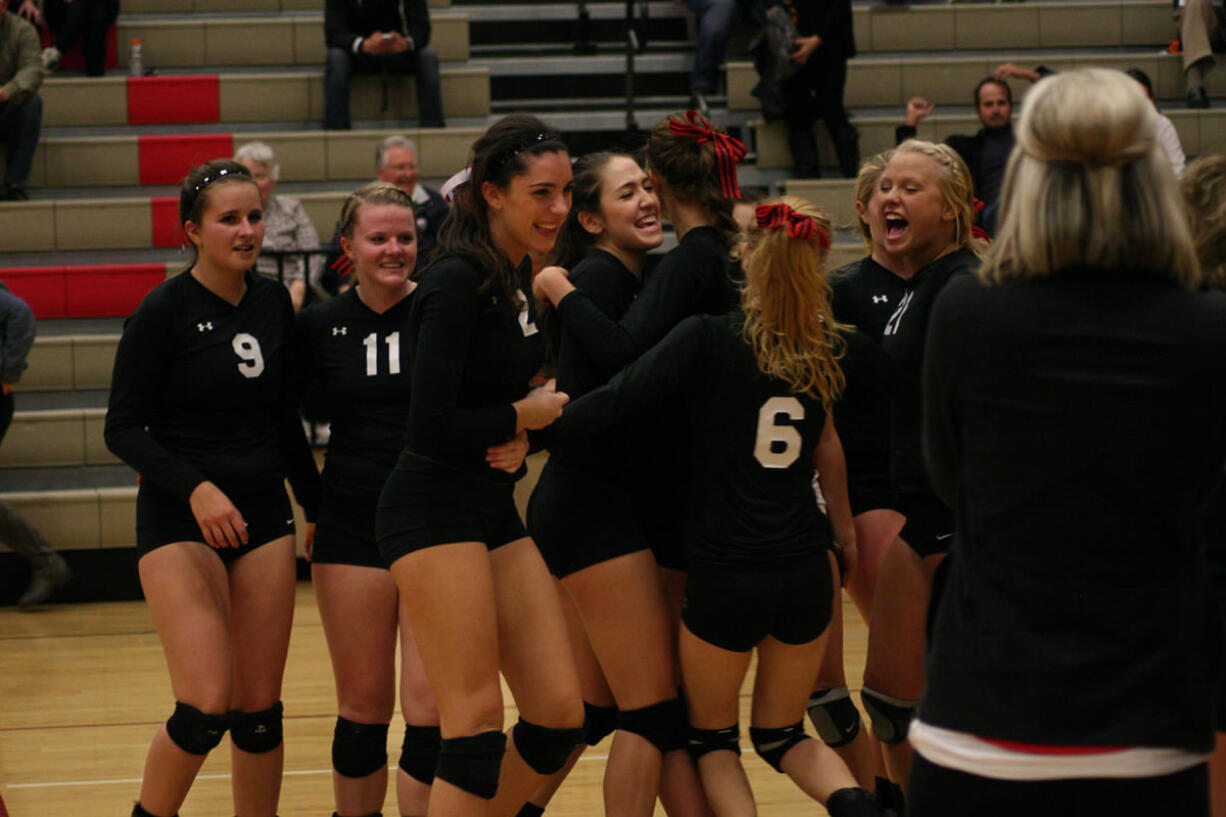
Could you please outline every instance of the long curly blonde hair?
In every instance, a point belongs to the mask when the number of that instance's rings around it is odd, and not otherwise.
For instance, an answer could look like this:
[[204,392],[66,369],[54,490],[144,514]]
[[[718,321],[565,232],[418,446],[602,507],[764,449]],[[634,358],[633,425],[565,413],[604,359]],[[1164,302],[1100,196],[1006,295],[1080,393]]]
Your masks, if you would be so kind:
[[818,229],[808,241],[789,237],[787,228],[763,228],[752,222],[739,253],[747,279],[741,298],[745,317],[742,334],[752,348],[760,370],[766,375],[786,381],[795,393],[819,398],[828,412],[846,384],[838,361],[845,353],[845,342],[833,315],[826,263],[831,231],[831,219],[811,203],[798,197],[785,196],[762,203],[761,207],[784,203],[800,214],[815,220]]

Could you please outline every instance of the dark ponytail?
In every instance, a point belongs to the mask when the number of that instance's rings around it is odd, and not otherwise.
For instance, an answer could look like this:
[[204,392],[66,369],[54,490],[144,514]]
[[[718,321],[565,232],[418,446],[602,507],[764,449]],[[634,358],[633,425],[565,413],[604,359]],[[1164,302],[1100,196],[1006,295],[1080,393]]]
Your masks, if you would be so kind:
[[673,132],[672,122],[683,126],[694,123],[721,134],[725,131],[699,115],[691,112],[689,117],[685,114],[675,114],[662,120],[652,128],[647,147],[647,167],[662,177],[674,198],[686,203],[697,205],[709,214],[713,225],[730,250],[735,246],[740,230],[732,214],[733,201],[726,196],[721,186],[721,168],[715,145],[711,140],[700,144],[692,136]]

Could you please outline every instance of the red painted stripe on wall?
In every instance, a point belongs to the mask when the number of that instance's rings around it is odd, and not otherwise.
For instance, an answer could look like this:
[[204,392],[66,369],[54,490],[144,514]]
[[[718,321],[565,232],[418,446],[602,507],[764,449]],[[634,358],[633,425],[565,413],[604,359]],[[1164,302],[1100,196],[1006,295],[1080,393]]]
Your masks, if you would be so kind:
[[142,135],[138,139],[140,183],[147,185],[180,183],[192,167],[213,159],[233,156],[233,135],[226,134],[167,135]]
[[220,121],[219,79],[217,75],[189,75],[184,76],[128,77],[127,84],[128,124],[208,123]]

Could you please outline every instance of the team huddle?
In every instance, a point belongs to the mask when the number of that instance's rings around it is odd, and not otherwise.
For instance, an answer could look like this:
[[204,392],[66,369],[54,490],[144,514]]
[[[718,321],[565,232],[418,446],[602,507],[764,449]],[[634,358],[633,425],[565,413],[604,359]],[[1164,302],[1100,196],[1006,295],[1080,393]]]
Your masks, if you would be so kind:
[[[731,816],[757,813],[740,758],[740,689],[755,651],[758,658],[748,736],[755,752],[833,815],[1088,813],[1107,801],[1206,815],[1216,656],[1203,647],[1212,613],[1198,513],[1226,456],[1226,299],[1207,292],[1169,169],[1159,165],[1145,98],[1123,74],[1083,70],[1043,81],[1027,101],[992,247],[976,229],[971,172],[950,147],[912,139],[862,163],[855,192],[867,257],[836,272],[826,269],[834,231],[828,215],[795,196],[754,202],[734,219],[741,143],[692,110],[653,127],[642,156],[606,151],[573,159],[557,133],[531,115],[506,116],[475,142],[428,263],[419,269],[414,201],[389,183],[372,182],[345,199],[338,227],[355,286],[295,317],[284,287],[253,272],[263,234],[259,191],[242,164],[218,159],[192,170],[181,188],[180,215],[194,264],[150,293],[124,326],[105,429],[107,445],[142,475],[136,513],[140,579],[167,658],[176,706],[150,748],[134,817],[177,815],[206,755],[230,732],[237,817],[275,816],[283,769],[281,689],[293,613],[296,532],[285,479],[307,518],[306,547],[337,686],[338,715],[331,749],[336,817],[378,817],[388,794],[388,731],[398,696],[406,727],[394,777],[400,815],[538,817],[584,750],[612,735],[603,785],[606,815]],[[873,728],[864,730],[843,678],[840,597],[844,587],[870,626],[862,702]],[[1167,504],[1145,515],[1128,476],[1162,464],[1179,475],[1147,491]],[[550,452],[523,519],[512,494],[530,451]],[[331,423],[325,467],[317,473],[300,412]],[[1181,668],[1177,697],[1155,693],[1157,655]],[[1049,615],[1089,599],[1097,606],[1071,634]],[[644,274],[668,220],[679,243]],[[520,719],[504,734],[501,678],[511,691]],[[1141,602],[1152,623],[1119,624]],[[1085,124],[1094,115],[1114,126],[1109,138]],[[1122,446],[1145,432],[1154,450]],[[1142,568],[1154,540],[1167,552]]]

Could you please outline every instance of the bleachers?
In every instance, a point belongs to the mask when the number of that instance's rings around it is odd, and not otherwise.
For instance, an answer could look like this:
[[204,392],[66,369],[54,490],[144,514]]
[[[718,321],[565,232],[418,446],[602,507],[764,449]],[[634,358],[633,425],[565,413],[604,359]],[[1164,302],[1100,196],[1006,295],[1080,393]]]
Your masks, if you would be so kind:
[[[18,400],[18,413],[0,451],[0,497],[20,507],[57,547],[69,552],[132,547],[136,477],[106,451],[100,431],[121,318],[156,281],[181,269],[175,183],[193,163],[231,153],[240,142],[258,139],[274,147],[281,165],[281,191],[301,198],[320,236],[328,237],[345,190],[371,177],[375,142],[391,133],[406,133],[417,141],[423,180],[435,186],[463,164],[471,142],[494,117],[515,110],[532,110],[557,123],[579,151],[625,136],[622,18],[625,4],[616,0],[591,2],[596,56],[573,53],[575,3],[432,0],[433,47],[440,53],[448,129],[418,129],[412,79],[391,78],[386,111],[379,79],[362,76],[353,89],[354,131],[323,132],[323,0],[125,0],[117,28],[119,68],[96,80],[63,70],[44,82],[44,134],[30,180],[34,201],[0,204],[0,278],[34,303],[43,321]],[[1174,34],[1167,0],[1044,0],[1008,4],[972,3],[889,6],[856,0],[854,15],[859,56],[849,65],[847,96],[865,155],[890,146],[907,98],[922,94],[939,107],[919,128],[920,137],[935,139],[978,128],[969,98],[974,83],[1004,61],[1062,69],[1086,64],[1142,68],[1153,77],[1157,95],[1191,155],[1226,148],[1226,108],[1184,109],[1179,58],[1163,50]],[[788,180],[790,158],[781,124],[763,122],[751,89],[758,79],[745,53],[746,31],[737,30],[728,56],[726,94],[712,96],[717,118],[746,141],[751,151],[741,170],[742,184],[805,195],[830,211],[839,229],[832,261],[838,265],[861,254],[849,179]],[[641,129],[687,103],[691,24],[683,7],[669,0],[650,0],[646,51],[637,57],[635,120]],[[145,64],[158,70],[154,77],[126,77],[127,41],[141,38]],[[1226,72],[1214,71],[1208,80],[1211,98],[1226,97]],[[834,160],[823,126],[818,127],[823,160]],[[1026,82],[1013,82],[1018,97],[1025,97]]]

